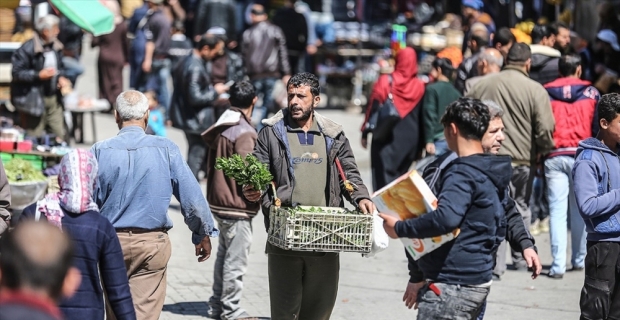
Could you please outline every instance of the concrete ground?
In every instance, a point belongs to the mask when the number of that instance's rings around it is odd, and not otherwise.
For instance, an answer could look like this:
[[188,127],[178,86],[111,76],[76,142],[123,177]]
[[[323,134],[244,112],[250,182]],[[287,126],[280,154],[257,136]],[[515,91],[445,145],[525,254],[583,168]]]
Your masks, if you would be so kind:
[[[365,258],[358,254],[341,254],[341,264],[339,293],[332,319],[413,319],[416,315],[415,311],[407,309],[401,299],[408,280],[407,263],[400,241],[392,240],[388,249],[373,258]],[[567,273],[563,280],[554,280],[543,276],[533,281],[527,273],[508,270],[501,280],[493,283],[488,302],[486,319],[539,319],[554,320],[575,319],[579,317],[579,296],[584,277],[583,272]],[[160,319],[173,320],[206,319],[207,307],[206,302],[212,293],[213,269],[217,239],[212,240],[214,251],[211,258],[203,263],[197,263],[190,237],[190,232],[184,224],[177,203],[173,200],[169,212],[176,226],[169,232],[173,245],[173,251],[168,270],[168,286],[166,302]],[[247,274],[244,279],[244,288],[242,305],[252,316],[269,317],[269,292],[267,274],[267,258],[264,252],[266,234],[261,215],[253,221],[254,237]],[[349,139],[365,182],[370,183],[370,165],[369,152],[361,147],[359,128],[363,120],[363,115],[325,110],[323,114],[342,124]],[[87,70],[78,80],[77,90],[84,94],[97,95],[96,52],[86,43],[82,61]],[[98,140],[114,137],[118,130],[111,115],[98,114],[95,118]],[[549,238],[547,233],[536,237],[539,254],[544,265],[551,264]],[[187,147],[184,135],[179,130],[169,129],[169,138],[179,145],[184,154]],[[86,115],[85,141],[91,143],[90,119]],[[87,148],[90,144],[77,146]]]

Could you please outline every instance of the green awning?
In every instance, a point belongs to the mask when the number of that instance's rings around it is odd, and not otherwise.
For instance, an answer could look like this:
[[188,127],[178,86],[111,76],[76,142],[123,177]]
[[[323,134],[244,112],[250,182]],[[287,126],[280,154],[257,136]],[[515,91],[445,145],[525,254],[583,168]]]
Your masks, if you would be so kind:
[[113,13],[98,0],[82,0],[78,1],[74,0],[50,0],[50,2],[53,6],[70,20],[84,30],[96,36],[108,34],[114,31],[115,26]]

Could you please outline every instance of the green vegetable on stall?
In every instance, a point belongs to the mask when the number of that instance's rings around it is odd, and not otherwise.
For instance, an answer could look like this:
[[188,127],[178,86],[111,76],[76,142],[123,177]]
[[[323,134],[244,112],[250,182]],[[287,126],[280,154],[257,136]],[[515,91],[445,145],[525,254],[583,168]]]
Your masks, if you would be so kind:
[[14,158],[5,164],[4,168],[9,182],[16,182],[39,181],[45,181],[46,177],[42,173],[41,171],[34,168],[32,164],[28,161],[22,159]]
[[243,159],[240,155],[236,154],[228,158],[222,157],[216,159],[215,169],[223,171],[226,176],[235,180],[237,184],[242,186],[249,185],[258,191],[262,191],[266,189],[267,185],[273,180],[273,177],[266,166],[258,160],[255,156],[249,154]]

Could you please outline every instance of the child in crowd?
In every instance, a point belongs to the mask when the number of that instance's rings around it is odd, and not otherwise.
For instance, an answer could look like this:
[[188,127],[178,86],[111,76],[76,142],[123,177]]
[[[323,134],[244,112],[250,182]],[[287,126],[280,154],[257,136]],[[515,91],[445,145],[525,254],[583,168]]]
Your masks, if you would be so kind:
[[150,113],[148,122],[148,126],[146,132],[148,134],[166,137],[165,114],[164,107],[160,105],[158,101],[156,92],[152,91],[148,91],[144,94],[148,99],[149,103],[149,107]]
[[576,200],[579,211],[585,222],[587,234],[587,254],[585,260],[585,280],[580,299],[581,319],[611,319],[620,317],[620,304],[617,298],[620,293],[620,275],[617,268],[620,263],[620,155],[620,94],[613,93],[602,96],[597,107],[599,131],[596,138],[590,138],[580,142],[572,173]]

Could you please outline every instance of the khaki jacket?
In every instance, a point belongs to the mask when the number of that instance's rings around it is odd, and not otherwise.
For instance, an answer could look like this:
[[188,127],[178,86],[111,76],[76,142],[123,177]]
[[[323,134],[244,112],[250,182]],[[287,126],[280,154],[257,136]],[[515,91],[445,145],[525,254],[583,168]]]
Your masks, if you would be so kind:
[[488,76],[481,80],[468,92],[466,96],[484,100],[490,100],[496,102],[504,111],[503,120],[506,138],[500,150],[500,154],[511,156],[514,164],[534,166],[538,155],[545,155],[554,148],[553,135],[555,124],[549,97],[543,86],[528,77],[527,73],[515,66],[509,66],[499,73]]

